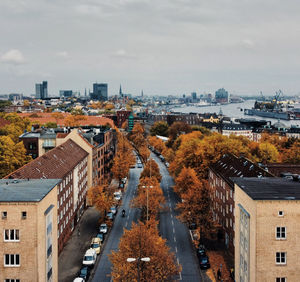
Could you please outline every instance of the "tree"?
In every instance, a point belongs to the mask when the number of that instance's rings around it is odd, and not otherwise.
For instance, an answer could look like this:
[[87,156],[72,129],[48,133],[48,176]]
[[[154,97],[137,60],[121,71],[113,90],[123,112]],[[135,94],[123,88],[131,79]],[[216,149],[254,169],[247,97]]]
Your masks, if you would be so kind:
[[156,137],[157,136],[149,136],[148,139],[149,144],[153,147],[156,148],[154,149],[161,153],[165,150],[166,150],[166,148],[165,144],[161,139]]
[[194,185],[189,188],[182,196],[182,202],[177,204],[177,208],[180,212],[179,216],[180,220],[189,224],[195,223],[201,235],[205,234],[206,236],[210,234],[214,227],[211,208],[211,201],[208,188],[207,187],[206,182],[202,181],[201,180],[200,185]]
[[172,146],[174,141],[182,134],[186,134],[191,132],[192,130],[192,128],[187,124],[183,122],[175,122],[169,127],[168,134],[169,138],[168,145],[170,147]]
[[47,122],[46,124],[45,122],[45,127],[48,128],[57,128],[57,126],[58,128],[57,123],[53,122]]
[[260,161],[264,163],[271,162],[277,162],[279,159],[279,153],[277,149],[274,145],[267,142],[265,142],[260,144],[259,143],[259,148],[258,153]]
[[[178,274],[181,270],[181,266],[176,263],[174,254],[170,252],[170,250],[166,243],[166,240],[161,238],[158,234],[157,226],[157,222],[153,221],[149,224],[144,224],[140,222],[138,224],[133,223],[131,230],[124,229],[124,233],[121,238],[118,251],[112,251],[112,253],[109,257],[113,265],[112,274],[113,281],[119,282],[126,281],[137,282],[138,280],[142,282],[151,281],[169,281],[173,276]],[[143,258],[145,257],[150,258],[149,262],[140,261],[138,260],[134,262],[127,262],[127,258]]]
[[174,190],[180,197],[184,194],[190,189],[194,189],[195,186],[200,186],[201,184],[194,169],[184,167],[181,171],[177,178],[176,177],[175,183]]
[[130,166],[131,165],[127,158],[126,157],[122,152],[118,152],[118,150],[114,158],[113,165],[111,170],[114,178],[119,180],[120,183],[121,179],[127,176],[129,172]]
[[154,177],[156,178],[158,182],[160,182],[162,177],[160,173],[160,170],[156,162],[152,159],[151,159],[147,161],[143,170],[140,176],[140,179],[146,177]]
[[5,176],[26,164],[28,162],[32,159],[31,157],[26,155],[26,151],[24,147],[23,142],[19,142],[15,144],[12,139],[8,136],[0,136],[0,178],[4,177]]
[[169,127],[167,123],[168,122],[162,121],[157,121],[159,122],[155,122],[153,126],[150,129],[150,134],[153,136],[157,135],[164,136],[168,136],[168,131]]
[[71,115],[77,116],[81,116],[85,114],[83,112],[82,109],[77,108],[73,108],[71,111]]
[[140,178],[140,183],[138,187],[138,193],[137,197],[134,198],[132,203],[134,207],[141,209],[143,218],[146,218],[147,210],[147,192],[148,194],[148,212],[149,218],[156,218],[157,215],[162,206],[165,202],[165,198],[164,197],[163,192],[156,178],[154,177],[148,178],[150,177],[145,177],[141,179]]
[[300,164],[300,142],[299,139],[296,143],[295,141],[292,146],[288,149],[287,149],[283,155],[283,162],[296,164]]
[[140,147],[139,146],[138,150],[142,160],[145,163],[146,162],[150,155],[150,152],[146,145],[144,145]]
[[55,112],[50,115],[55,119],[55,120],[58,125],[59,120],[63,120],[64,119],[64,115],[62,113],[58,112]]
[[104,217],[105,216],[107,211],[109,211],[110,207],[112,206],[114,202],[112,192],[108,190],[106,186],[102,185],[98,185],[100,186],[95,186],[91,187],[88,191],[88,197],[94,207],[101,213],[102,217]]

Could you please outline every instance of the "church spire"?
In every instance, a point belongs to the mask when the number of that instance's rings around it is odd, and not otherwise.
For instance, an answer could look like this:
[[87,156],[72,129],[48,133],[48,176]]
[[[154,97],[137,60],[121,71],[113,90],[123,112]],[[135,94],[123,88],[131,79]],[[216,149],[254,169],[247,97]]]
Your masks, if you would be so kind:
[[121,85],[120,83],[119,95],[122,97],[123,95]]

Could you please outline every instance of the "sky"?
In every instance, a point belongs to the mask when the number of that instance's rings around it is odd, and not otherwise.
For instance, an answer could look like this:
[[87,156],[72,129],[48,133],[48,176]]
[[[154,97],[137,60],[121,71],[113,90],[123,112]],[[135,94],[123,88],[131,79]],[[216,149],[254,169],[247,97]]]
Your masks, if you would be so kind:
[[35,84],[47,79],[49,94],[55,96],[61,89],[70,89],[84,93],[84,89],[92,89],[93,82],[108,83],[109,95],[117,95],[121,83],[123,92],[140,95],[142,88],[145,95],[176,95],[189,94],[194,91],[198,93],[213,93],[219,88],[223,87],[231,93],[238,95],[258,95],[260,91],[267,95],[273,94],[280,88],[284,94],[291,95],[300,94],[300,1],[294,0],[126,0],[0,0],[0,94],[15,93],[34,94]]

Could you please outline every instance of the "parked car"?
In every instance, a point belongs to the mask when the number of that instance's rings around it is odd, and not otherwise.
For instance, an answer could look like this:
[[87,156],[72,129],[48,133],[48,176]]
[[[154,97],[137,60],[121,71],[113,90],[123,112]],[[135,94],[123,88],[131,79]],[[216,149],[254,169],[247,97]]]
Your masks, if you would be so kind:
[[107,224],[103,223],[102,223],[99,228],[99,232],[102,233],[106,234],[108,230]]
[[107,219],[112,220],[114,220],[114,214],[112,212],[108,212],[106,216],[107,216]]
[[201,256],[206,256],[206,253],[204,245],[199,245],[199,247],[197,249],[197,254],[198,258],[203,257]]
[[165,165],[168,169],[169,167],[169,163],[167,162],[166,161]]
[[210,268],[210,266],[209,259],[207,255],[205,255],[200,257],[199,258],[199,264],[201,269],[206,269]]
[[115,216],[117,213],[117,207],[116,206],[112,206],[110,209],[110,210]]
[[122,178],[121,182],[122,181],[125,185],[127,181],[127,177],[123,177],[125,178]]
[[85,279],[78,277],[74,279],[73,282],[85,282]]
[[137,167],[139,168],[143,168],[143,167],[142,163],[138,163]]
[[115,201],[117,202],[121,200],[121,196],[119,195],[115,195],[114,198]]
[[101,249],[101,242],[100,238],[95,237],[95,238],[92,239],[90,248],[94,249],[95,250],[97,254],[99,254]]
[[85,266],[80,269],[78,277],[83,278],[85,282],[86,281],[87,281],[90,275],[90,271],[89,267]]
[[90,249],[87,250],[83,258],[83,260],[82,264],[86,266],[92,266],[94,265],[96,261],[97,255],[95,250],[90,248]]
[[96,237],[99,238],[100,238],[101,243],[103,243],[103,242],[105,238],[105,237],[104,233],[98,233]]

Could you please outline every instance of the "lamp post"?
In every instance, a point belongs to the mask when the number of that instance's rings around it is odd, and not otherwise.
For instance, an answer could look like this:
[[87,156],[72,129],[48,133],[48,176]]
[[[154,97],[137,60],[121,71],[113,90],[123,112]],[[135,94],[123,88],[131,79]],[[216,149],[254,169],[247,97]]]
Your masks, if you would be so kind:
[[148,200],[149,202],[148,197],[149,199],[148,194],[148,190],[149,188],[153,188],[153,186],[149,185],[151,186],[142,186],[142,188],[146,189],[146,194],[147,202],[146,206],[147,214],[147,222],[148,220],[149,206]]
[[148,257],[144,257],[142,258],[127,258],[127,262],[132,262],[137,261],[137,272],[138,282],[140,282],[140,261],[149,262],[150,260],[150,258]]

